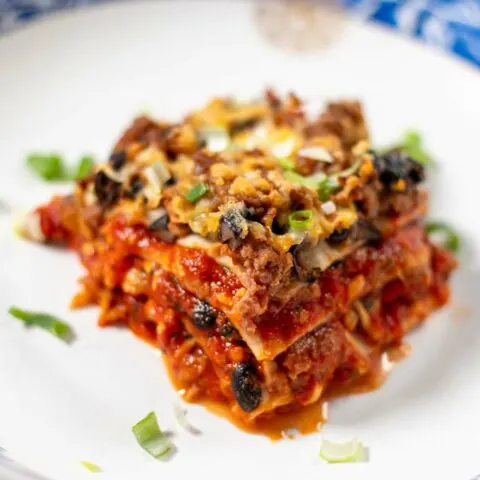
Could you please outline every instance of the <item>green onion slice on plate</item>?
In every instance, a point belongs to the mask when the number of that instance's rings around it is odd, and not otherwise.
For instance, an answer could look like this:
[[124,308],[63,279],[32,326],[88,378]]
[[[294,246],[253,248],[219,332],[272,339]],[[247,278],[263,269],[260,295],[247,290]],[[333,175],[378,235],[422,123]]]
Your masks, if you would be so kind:
[[34,153],[27,156],[27,164],[31,170],[44,179],[48,181],[64,180],[69,177],[67,176],[63,158],[57,154],[48,154]]
[[29,327],[38,327],[50,333],[63,341],[68,342],[73,339],[73,332],[70,326],[56,317],[46,313],[28,311],[12,306],[8,311],[10,315],[24,322],[25,325]]
[[328,463],[350,463],[365,460],[365,449],[362,443],[355,439],[344,443],[340,443],[329,441],[324,439],[321,444],[320,457]]
[[94,164],[95,163],[93,157],[88,155],[86,155],[81,158],[79,163],[77,167],[77,170],[74,176],[74,180],[79,180],[83,179],[89,175],[92,172]]
[[454,253],[458,252],[461,243],[460,238],[453,228],[444,222],[438,221],[433,221],[426,224],[425,228],[427,233],[433,237],[439,238],[441,244],[446,248]]
[[176,419],[181,426],[190,433],[194,435],[200,435],[201,431],[195,427],[190,423],[186,417],[187,413],[187,411],[177,404],[175,404],[174,407],[174,414]]
[[150,412],[148,415],[132,427],[132,431],[135,436],[137,441],[142,448],[152,456],[158,459],[166,457],[173,451],[174,447],[173,445],[166,435],[160,430],[155,412]]
[[100,467],[94,463],[87,461],[80,461],[80,464],[84,467],[89,471],[93,473],[98,473],[102,471]]
[[406,153],[410,158],[424,166],[434,165],[434,161],[432,157],[428,151],[424,148],[423,144],[423,140],[419,132],[414,130],[409,130],[404,133],[402,138],[398,144],[394,148],[400,149]]
[[27,158],[27,164],[32,171],[47,181],[81,180],[90,174],[94,165],[94,161],[91,155],[84,155],[80,160],[73,173],[69,173],[63,157],[57,154],[52,154],[32,153]]

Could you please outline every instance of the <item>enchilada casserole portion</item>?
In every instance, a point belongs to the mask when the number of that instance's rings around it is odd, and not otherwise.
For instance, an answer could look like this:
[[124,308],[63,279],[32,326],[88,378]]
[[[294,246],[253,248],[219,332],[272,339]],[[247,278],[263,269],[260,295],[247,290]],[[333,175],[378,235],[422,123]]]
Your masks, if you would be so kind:
[[92,176],[77,182],[73,194],[55,198],[28,215],[29,233],[36,240],[65,245],[77,252],[87,272],[72,306],[100,305],[100,326],[123,324],[162,350],[176,384],[190,401],[213,401],[222,403],[238,421],[251,425],[299,409],[335,394],[354,392],[380,374],[382,354],[449,299],[448,277],[457,264],[449,252],[429,242],[423,223],[429,197],[423,186],[424,168],[399,149],[373,151],[360,104],[350,100],[330,104],[315,118],[294,94],[281,98],[269,90],[261,100],[243,104],[229,98],[216,98],[178,123],[160,122],[144,116],[136,119],[117,142],[107,162],[96,167]]

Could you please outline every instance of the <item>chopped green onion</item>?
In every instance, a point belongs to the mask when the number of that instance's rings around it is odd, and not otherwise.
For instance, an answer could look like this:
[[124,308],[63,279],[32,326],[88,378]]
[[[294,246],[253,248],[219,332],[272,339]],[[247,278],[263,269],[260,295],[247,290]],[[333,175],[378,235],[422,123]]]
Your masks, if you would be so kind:
[[173,451],[174,447],[168,438],[160,429],[158,424],[156,415],[154,412],[150,412],[147,416],[132,427],[132,431],[135,436],[137,441],[142,448],[155,458],[160,458],[164,457]]
[[291,171],[285,171],[284,174],[285,179],[293,183],[301,185],[314,190],[318,189],[319,184],[327,178],[325,174],[321,172],[307,177],[301,175],[295,172]]
[[100,467],[97,465],[91,462],[87,461],[80,461],[80,464],[88,470],[93,473],[98,473],[102,471]]
[[340,175],[338,174],[328,176],[322,172],[317,173],[307,177],[301,175],[292,171],[286,171],[284,174],[285,179],[293,183],[298,184],[317,191],[320,199],[323,201],[327,201],[330,195],[340,188],[340,185],[337,179]]
[[190,433],[194,435],[200,435],[201,431],[189,423],[188,419],[186,417],[187,411],[177,404],[175,404],[174,407],[174,413],[177,420],[180,425],[186,430]]
[[331,175],[332,177],[339,178],[346,178],[354,174],[358,171],[360,167],[362,162],[358,160],[351,165],[351,166],[346,169],[339,172]]
[[460,239],[458,235],[453,228],[448,225],[444,222],[438,221],[434,221],[426,224],[425,228],[427,233],[433,235],[438,235],[444,247],[454,252],[458,252],[460,245]]
[[326,148],[321,146],[313,145],[314,146],[305,147],[301,149],[297,153],[298,155],[306,158],[327,163],[333,163],[333,158],[330,152]]
[[185,194],[185,198],[191,203],[195,203],[199,200],[209,192],[209,188],[208,184],[203,183],[199,183],[194,186]]
[[277,159],[281,167],[285,170],[292,170],[295,168],[295,164],[293,160],[290,158],[286,157],[282,157]]
[[284,174],[285,179],[292,183],[297,184],[311,188],[315,187],[309,184],[308,183],[308,178],[301,175],[295,172],[291,171],[285,171]]
[[59,319],[58,318],[46,313],[26,311],[13,306],[8,311],[9,314],[18,319],[23,321],[27,327],[34,326],[44,329],[63,341],[69,342],[73,337],[73,332],[69,325]]
[[39,176],[48,181],[80,180],[89,175],[92,170],[94,163],[92,156],[86,155],[81,158],[74,174],[69,174],[63,158],[59,155],[55,154],[32,154],[27,157],[27,163],[30,168],[36,172]]
[[27,165],[41,177],[48,181],[63,180],[68,177],[66,174],[63,158],[56,154],[42,154],[37,153],[31,154],[27,157]]
[[94,159],[90,156],[85,155],[81,158],[75,174],[74,177],[75,180],[79,180],[83,179],[88,176],[91,172],[93,168],[94,164]]
[[231,143],[230,136],[228,130],[222,127],[206,127],[199,130],[200,137],[206,144],[207,149],[213,152],[221,152],[227,149]]
[[324,439],[322,442],[320,452],[320,457],[328,463],[349,463],[365,460],[365,448],[362,443],[355,439],[344,443],[340,443],[329,441]]
[[431,156],[424,148],[423,144],[423,140],[418,131],[410,130],[405,133],[399,144],[394,148],[398,148],[402,150],[410,157],[415,161],[425,166],[432,165],[434,162]]
[[302,210],[291,213],[288,218],[289,225],[296,230],[303,231],[309,228],[312,224],[313,214],[313,210]]
[[318,194],[321,201],[324,202],[328,200],[331,194],[332,194],[340,188],[340,185],[336,177],[330,176],[324,179],[318,186]]
[[341,186],[338,180],[340,178],[345,178],[351,176],[357,172],[361,165],[361,161],[359,160],[352,165],[346,169],[326,177],[320,183],[317,188],[320,200],[324,202],[328,200],[331,194],[338,190]]

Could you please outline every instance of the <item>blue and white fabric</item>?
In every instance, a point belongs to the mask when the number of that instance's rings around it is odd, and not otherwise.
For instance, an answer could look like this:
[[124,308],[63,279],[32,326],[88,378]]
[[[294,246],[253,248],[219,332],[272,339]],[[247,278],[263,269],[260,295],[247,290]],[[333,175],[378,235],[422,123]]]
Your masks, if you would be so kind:
[[416,37],[459,55],[480,67],[480,0],[345,0],[341,0],[345,7],[356,14],[366,19],[382,23],[411,36]]
[[[423,40],[458,55],[480,67],[480,0],[338,0],[346,9],[370,21],[378,22],[409,35]],[[0,0],[0,33],[11,29],[20,23],[31,20],[41,15],[57,10],[92,3],[96,3],[103,0]]]

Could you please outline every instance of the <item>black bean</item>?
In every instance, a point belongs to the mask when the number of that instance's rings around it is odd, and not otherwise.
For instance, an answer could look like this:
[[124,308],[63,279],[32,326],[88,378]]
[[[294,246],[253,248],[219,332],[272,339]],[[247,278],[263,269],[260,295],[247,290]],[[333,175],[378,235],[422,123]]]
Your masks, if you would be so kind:
[[204,329],[211,328],[215,323],[217,316],[215,309],[206,301],[198,301],[193,309],[192,316],[192,320],[195,326],[200,329]]
[[405,180],[412,184],[417,184],[424,180],[424,170],[423,166],[413,160],[404,152],[398,149],[395,149],[382,154],[376,154],[374,157],[374,166],[380,182],[389,187],[396,183],[399,180]]
[[246,412],[250,412],[256,409],[260,404],[262,396],[262,390],[259,384],[257,375],[252,365],[248,363],[241,363],[236,365],[231,377],[231,385],[235,395],[238,405]]
[[335,230],[327,239],[328,243],[333,244],[338,244],[343,242],[347,239],[351,232],[351,228],[346,228],[348,229]]
[[243,226],[245,219],[242,215],[238,210],[231,210],[222,216],[220,220],[219,233],[219,240],[224,243],[233,240],[239,239],[243,231]]
[[127,161],[127,156],[126,152],[123,150],[121,151],[112,153],[110,157],[109,162],[113,169],[114,170],[118,171],[119,170],[124,166]]
[[95,176],[94,188],[99,204],[103,207],[107,207],[113,205],[118,199],[120,195],[122,185],[111,178],[103,171],[99,171]]
[[131,198],[135,198],[135,197],[144,187],[144,181],[138,175],[134,175],[131,179],[130,182],[130,186],[128,191],[127,192],[127,196]]
[[231,323],[227,321],[227,322],[220,326],[219,328],[219,332],[222,336],[226,338],[230,338],[235,334],[236,330]]
[[152,222],[148,227],[148,230],[155,233],[155,237],[156,236],[166,243],[175,243],[176,237],[173,233],[169,231],[168,227],[170,220],[168,214],[165,214],[160,217]]

